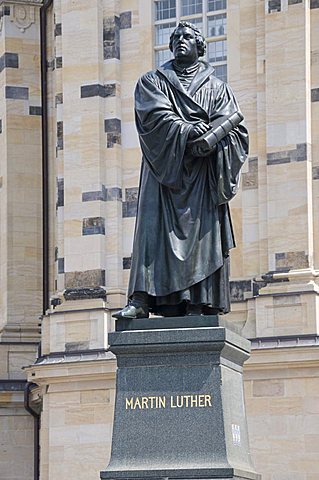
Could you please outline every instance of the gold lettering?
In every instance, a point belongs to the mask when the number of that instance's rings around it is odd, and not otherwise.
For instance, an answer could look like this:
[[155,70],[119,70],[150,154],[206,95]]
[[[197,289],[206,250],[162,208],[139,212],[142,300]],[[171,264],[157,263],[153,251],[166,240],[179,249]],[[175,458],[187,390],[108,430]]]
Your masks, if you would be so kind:
[[176,404],[178,408],[182,408],[183,406],[183,396],[181,396],[177,395],[176,398]]
[[129,398],[131,399],[127,399],[126,397],[125,402],[126,406],[126,410],[130,408],[131,409],[133,409],[133,397]]
[[[212,395],[208,394],[192,394],[188,395],[174,395],[170,396],[170,408],[175,408],[212,407]],[[125,398],[125,410],[146,409],[157,409],[166,408],[166,398],[163,394],[163,396],[153,396],[133,397]]]
[[170,404],[171,408],[175,408],[178,406],[174,405],[174,398],[172,395],[170,398]]
[[148,409],[148,397],[142,397],[142,409]]
[[198,405],[197,399],[197,395],[191,395],[191,407],[197,407]]

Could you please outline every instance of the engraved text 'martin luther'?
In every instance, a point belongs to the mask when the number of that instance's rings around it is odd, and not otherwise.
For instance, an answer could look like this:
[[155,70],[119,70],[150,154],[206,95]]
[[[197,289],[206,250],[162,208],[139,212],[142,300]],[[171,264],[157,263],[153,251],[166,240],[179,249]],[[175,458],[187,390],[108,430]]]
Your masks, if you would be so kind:
[[133,410],[156,409],[171,408],[169,409],[178,408],[203,408],[212,407],[212,395],[208,394],[189,394],[187,395],[157,396],[140,396],[125,398],[125,406],[126,410]]

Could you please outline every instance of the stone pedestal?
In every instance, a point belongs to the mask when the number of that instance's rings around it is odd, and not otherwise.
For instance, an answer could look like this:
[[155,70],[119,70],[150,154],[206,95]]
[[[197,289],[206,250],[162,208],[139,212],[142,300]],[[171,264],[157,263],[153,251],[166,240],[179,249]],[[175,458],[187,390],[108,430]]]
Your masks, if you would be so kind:
[[[230,478],[240,480],[261,478],[255,472],[250,459],[242,380],[242,365],[249,358],[250,342],[222,326],[206,326],[217,322],[215,317],[192,317],[185,328],[174,328],[175,319],[165,319],[165,328],[161,328],[161,320],[135,321],[127,325],[128,329],[110,334],[110,350],[116,355],[118,363],[116,400],[111,459],[105,471],[101,472],[101,479],[129,479],[152,478],[185,479],[206,478],[223,479]],[[137,330],[139,321],[144,330]]]

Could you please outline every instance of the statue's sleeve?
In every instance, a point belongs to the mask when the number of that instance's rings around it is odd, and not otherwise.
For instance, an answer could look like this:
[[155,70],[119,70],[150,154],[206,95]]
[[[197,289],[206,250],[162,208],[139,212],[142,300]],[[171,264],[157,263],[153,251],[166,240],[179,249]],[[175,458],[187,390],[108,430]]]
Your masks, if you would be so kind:
[[169,99],[169,91],[170,87],[153,72],[146,74],[138,81],[135,92],[135,113],[136,125],[139,136],[140,143],[144,159],[159,182],[169,187],[179,188],[182,178],[181,172],[183,163],[183,159],[189,132],[191,125],[185,122],[174,112],[172,104]]
[[[244,125],[240,124],[218,143],[212,159],[212,164],[214,172],[214,178],[212,188],[217,194],[217,200],[218,204],[224,204],[233,198],[238,191],[240,178],[240,171],[247,157],[249,144],[248,139],[248,132]],[[223,115],[229,115],[240,110],[236,100],[232,91],[228,85],[222,84],[217,93],[216,98],[214,111],[211,120]]]

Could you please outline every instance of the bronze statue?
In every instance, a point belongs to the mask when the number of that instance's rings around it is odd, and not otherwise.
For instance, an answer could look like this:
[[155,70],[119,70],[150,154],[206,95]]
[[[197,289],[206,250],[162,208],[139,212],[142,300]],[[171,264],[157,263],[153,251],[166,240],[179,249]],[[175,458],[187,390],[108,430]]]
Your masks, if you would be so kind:
[[230,308],[229,287],[229,250],[235,246],[228,204],[238,190],[239,174],[248,152],[248,132],[240,122],[242,118],[238,105],[229,86],[213,75],[214,69],[207,63],[198,59],[205,54],[205,40],[198,29],[190,23],[181,22],[172,33],[169,46],[175,58],[167,62],[155,71],[148,72],[140,78],[136,87],[135,96],[136,125],[143,155],[130,278],[128,292],[129,304],[113,317],[118,318],[147,318],[150,312],[166,316],[228,313]]

